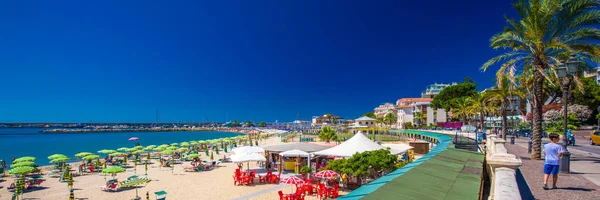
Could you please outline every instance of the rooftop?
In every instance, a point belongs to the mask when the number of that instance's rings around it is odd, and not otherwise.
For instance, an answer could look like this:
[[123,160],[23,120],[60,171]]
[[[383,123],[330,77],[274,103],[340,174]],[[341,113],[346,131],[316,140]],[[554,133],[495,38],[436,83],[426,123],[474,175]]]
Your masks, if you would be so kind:
[[366,116],[362,116],[362,117],[355,119],[356,121],[363,120],[361,121],[368,120],[376,120],[374,119]]

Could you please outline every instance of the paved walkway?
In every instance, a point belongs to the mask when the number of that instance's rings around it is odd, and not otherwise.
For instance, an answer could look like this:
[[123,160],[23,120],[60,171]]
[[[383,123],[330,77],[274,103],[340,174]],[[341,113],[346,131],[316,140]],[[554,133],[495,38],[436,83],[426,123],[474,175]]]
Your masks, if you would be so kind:
[[[543,160],[531,160],[530,154],[527,151],[527,145],[528,139],[517,139],[515,145],[507,143],[506,147],[509,153],[519,156],[522,160],[523,164],[519,169],[517,177],[523,199],[539,199],[543,200],[562,199],[577,200],[600,199],[600,170],[600,157],[597,155],[575,150],[572,151],[571,174],[559,174],[558,183],[558,189],[550,190],[542,190],[543,178]],[[551,180],[549,180],[549,186],[551,186]]]

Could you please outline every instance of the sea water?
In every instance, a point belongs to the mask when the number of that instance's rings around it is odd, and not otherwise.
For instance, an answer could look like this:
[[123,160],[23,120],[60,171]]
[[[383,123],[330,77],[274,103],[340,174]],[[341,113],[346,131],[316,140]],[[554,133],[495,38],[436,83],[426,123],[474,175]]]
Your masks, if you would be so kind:
[[[132,148],[138,142],[143,146],[167,144],[230,137],[240,135],[239,133],[207,131],[197,132],[177,131],[179,132],[118,132],[72,133],[41,133],[42,128],[0,128],[0,160],[4,160],[9,167],[13,157],[31,156],[36,157],[35,163],[40,166],[49,164],[48,156],[54,154],[63,154],[69,156],[74,162],[76,159],[74,155],[79,152],[92,152],[102,157],[107,156],[96,152],[103,149],[110,149],[115,150],[122,147]],[[138,141],[127,141],[132,137],[138,137]]]

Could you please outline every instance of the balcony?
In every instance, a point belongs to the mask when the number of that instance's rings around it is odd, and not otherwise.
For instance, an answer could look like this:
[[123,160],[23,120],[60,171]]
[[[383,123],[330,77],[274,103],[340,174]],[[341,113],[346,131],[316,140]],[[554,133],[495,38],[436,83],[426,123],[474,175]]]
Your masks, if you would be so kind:
[[592,78],[598,76],[600,73],[600,69],[597,68],[597,69],[590,70],[584,71],[584,77],[588,78]]

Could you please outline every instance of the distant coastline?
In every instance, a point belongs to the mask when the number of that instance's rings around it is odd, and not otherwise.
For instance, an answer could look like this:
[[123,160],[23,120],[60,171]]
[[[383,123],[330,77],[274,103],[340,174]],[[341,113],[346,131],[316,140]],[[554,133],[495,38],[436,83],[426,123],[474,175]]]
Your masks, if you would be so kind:
[[40,132],[45,134],[60,133],[101,133],[130,132],[174,132],[185,131],[189,132],[190,131],[195,132],[212,131],[227,132],[231,132],[245,134],[251,133],[254,130],[250,130],[235,128],[226,128],[220,127],[216,128],[204,127],[181,127],[173,128],[153,127],[151,128],[105,128],[99,129],[77,128],[67,128],[49,129],[41,130]]

